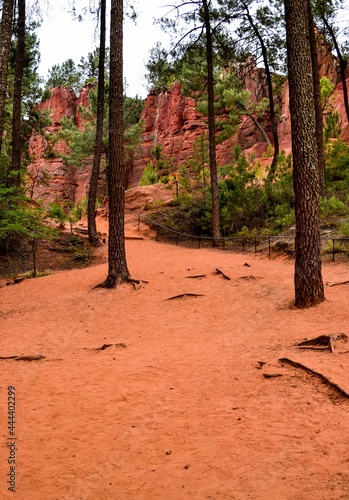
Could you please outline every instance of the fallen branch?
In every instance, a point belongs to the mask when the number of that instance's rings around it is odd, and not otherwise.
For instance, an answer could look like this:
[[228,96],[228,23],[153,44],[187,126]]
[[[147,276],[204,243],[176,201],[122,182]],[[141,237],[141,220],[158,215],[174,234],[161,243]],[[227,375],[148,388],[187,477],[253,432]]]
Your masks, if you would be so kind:
[[286,363],[290,364],[295,367],[298,368],[302,369],[318,377],[324,382],[341,394],[343,396],[347,398],[349,398],[349,393],[341,387],[336,383],[332,381],[327,377],[320,372],[318,372],[306,366],[301,363],[294,361],[288,358],[281,358],[278,360],[282,363]]
[[230,280],[232,279],[221,270],[218,268],[216,268],[216,272],[217,274],[221,274],[222,275],[224,279]]
[[171,300],[181,298],[186,298],[188,296],[196,297],[200,296],[204,296],[204,294],[190,293],[184,293],[182,294],[177,295],[164,299],[165,300]]

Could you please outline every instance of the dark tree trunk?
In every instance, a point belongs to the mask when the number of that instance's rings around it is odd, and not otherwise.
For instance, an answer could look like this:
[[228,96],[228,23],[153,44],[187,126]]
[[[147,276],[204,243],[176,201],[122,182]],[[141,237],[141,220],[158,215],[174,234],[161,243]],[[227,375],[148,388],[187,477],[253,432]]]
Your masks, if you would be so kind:
[[125,173],[123,142],[123,0],[111,0],[110,36],[110,94],[109,117],[109,161],[108,176],[109,198],[109,228],[108,251],[108,275],[103,287],[112,288],[121,283],[130,279],[126,258],[124,231],[124,207]]
[[8,179],[8,185],[19,187],[21,182],[21,167],[22,145],[22,87],[25,56],[25,31],[26,9],[26,4],[25,0],[18,0],[18,15],[17,38],[15,74],[14,84],[13,107],[12,130],[12,163]]
[[4,126],[4,115],[6,96],[9,57],[11,41],[14,4],[14,0],[3,0],[3,7],[1,25],[0,42],[0,153],[2,148],[2,142]]
[[316,119],[316,136],[318,155],[319,181],[320,185],[320,195],[325,197],[325,165],[323,139],[323,113],[321,101],[321,93],[317,45],[315,33],[315,27],[312,14],[310,2],[309,3],[309,28],[311,52],[313,75],[314,98]]
[[275,111],[274,100],[274,96],[271,73],[268,60],[267,49],[263,39],[248,9],[248,5],[244,3],[244,7],[246,11],[249,22],[259,42],[261,49],[266,74],[268,93],[269,106],[270,118],[270,123],[273,139],[273,143],[274,151],[272,163],[268,175],[268,181],[272,180],[275,174],[279,152],[279,141],[277,129],[276,115]]
[[210,15],[207,0],[203,0],[204,20],[206,35],[206,39],[207,75],[208,105],[208,130],[209,154],[210,172],[211,186],[212,208],[212,236],[214,240],[214,245],[218,244],[217,240],[220,238],[220,225],[219,202],[218,179],[216,155],[216,138],[215,123],[214,100],[214,87],[213,64],[212,42],[212,38],[210,22]]
[[346,81],[346,75],[347,61],[344,59],[341,51],[334,31],[331,25],[330,25],[325,17],[322,17],[325,26],[329,33],[335,48],[340,65],[340,69],[341,79],[343,91],[343,97],[346,114],[349,123],[349,108],[348,91]]
[[96,134],[96,141],[94,151],[93,165],[91,174],[88,198],[88,207],[87,211],[88,221],[88,230],[89,240],[92,245],[97,246],[101,245],[97,230],[95,213],[97,196],[98,181],[100,170],[100,166],[103,144],[104,101],[105,60],[105,47],[106,25],[106,0],[100,0],[100,45],[99,52],[98,75],[97,115]]
[[319,176],[316,134],[316,122],[313,85],[313,76],[311,52],[309,37],[309,10],[308,1],[302,0],[285,0],[285,10],[287,39],[288,71],[290,94],[290,103],[295,200],[296,233],[295,248],[295,307],[307,307],[322,302],[324,298],[324,289],[321,270],[320,241],[319,195]]

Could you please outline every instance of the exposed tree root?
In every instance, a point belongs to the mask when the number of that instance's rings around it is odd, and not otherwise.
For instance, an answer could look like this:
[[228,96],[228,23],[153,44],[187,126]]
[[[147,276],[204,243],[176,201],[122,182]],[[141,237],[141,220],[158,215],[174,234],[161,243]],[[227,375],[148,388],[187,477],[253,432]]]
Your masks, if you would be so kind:
[[43,359],[45,359],[45,356],[41,355],[20,355],[18,356],[1,356],[0,359],[1,360],[11,359],[17,361],[35,361]]
[[224,279],[229,280],[230,280],[232,279],[221,270],[218,268],[216,268],[216,272],[217,274],[221,274],[222,275]]
[[96,236],[92,238],[89,238],[89,241],[91,245],[95,248],[99,248],[103,246],[104,243],[102,239],[99,235]]
[[27,278],[24,277],[17,277],[12,280],[14,281],[10,281],[6,282],[6,286],[8,286],[18,284],[22,282]]
[[[117,343],[113,344],[104,344],[100,347],[96,348],[92,348],[89,350],[95,350],[99,351],[102,350],[102,351],[108,348],[113,346],[116,347],[125,348],[127,347],[125,343]],[[86,349],[88,348],[83,348]]]
[[127,282],[132,284],[136,290],[140,289],[142,285],[142,283],[148,283],[148,281],[144,280],[134,279],[130,277],[128,277]]
[[185,294],[181,294],[169,297],[169,298],[163,300],[171,300],[181,298],[185,299],[186,297],[191,296],[193,297],[204,296],[204,294],[192,293],[183,293]]
[[244,276],[241,276],[237,279],[249,281],[253,280],[257,280],[257,277],[252,275],[248,275]]
[[139,279],[135,279],[129,276],[117,276],[119,277],[113,276],[108,276],[105,281],[93,287],[92,290],[100,288],[112,289],[116,288],[119,284],[126,283],[130,283],[134,286],[135,290],[141,289],[142,283],[148,283],[148,281]]
[[332,381],[327,377],[320,372],[318,372],[310,368],[303,364],[292,360],[288,358],[281,358],[278,360],[282,363],[287,363],[297,368],[303,369],[303,370],[316,376],[319,378],[328,385],[334,389],[341,395],[344,397],[349,399],[349,393],[341,387],[336,383]]
[[347,281],[334,282],[330,283],[332,282],[327,282],[326,285],[330,287],[344,284],[348,284],[349,282],[349,280],[345,280]]
[[303,349],[325,350],[329,349],[333,353],[335,349],[335,342],[338,340],[342,340],[347,343],[349,337],[343,333],[333,335],[322,335],[312,339],[303,341],[297,344],[296,344],[298,348]]
[[41,355],[31,355],[33,356],[27,355],[21,355],[23,356],[18,356],[13,360],[18,361],[35,361],[43,359],[45,359],[45,356]]
[[199,279],[207,276],[206,274],[203,274],[199,275],[194,275],[186,276],[186,278],[190,278],[195,279],[195,278]]

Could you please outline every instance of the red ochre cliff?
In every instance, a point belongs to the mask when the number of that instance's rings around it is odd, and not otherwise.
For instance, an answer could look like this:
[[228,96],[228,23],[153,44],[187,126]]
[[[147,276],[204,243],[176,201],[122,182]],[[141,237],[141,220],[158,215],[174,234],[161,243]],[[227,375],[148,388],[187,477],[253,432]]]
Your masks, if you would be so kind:
[[[58,141],[53,147],[54,155],[47,155],[47,139],[42,135],[37,133],[32,135],[29,146],[31,155],[35,160],[27,167],[30,175],[29,190],[33,190],[33,198],[49,202],[57,200],[68,202],[77,202],[86,194],[92,165],[91,162],[81,167],[74,167],[66,165],[61,155],[69,154],[69,149],[64,141]],[[78,97],[69,89],[61,86],[51,89],[49,98],[37,106],[38,110],[43,112],[48,109],[50,118],[52,123],[46,128],[45,132],[48,136],[61,130],[61,121],[63,117],[72,118],[76,126],[83,129],[84,123],[82,113],[78,111],[79,105],[88,107],[88,95],[92,86],[87,86],[82,89]],[[46,174],[47,182],[39,182]]]
[[[196,102],[193,98],[183,96],[180,83],[174,83],[171,88],[151,91],[146,99],[142,116],[144,127],[141,144],[135,157],[129,181],[129,188],[137,186],[144,168],[151,159],[151,152],[155,145],[161,145],[163,151],[175,164],[179,164],[191,155],[195,141],[203,133],[207,133],[207,123],[196,108]],[[34,160],[29,169],[33,179],[39,179],[44,172],[48,175],[48,182],[45,186],[33,181],[33,198],[49,201],[58,200],[78,202],[87,192],[92,165],[92,160],[80,167],[67,166],[61,156],[69,151],[63,140],[54,145],[55,154],[53,158],[45,156],[45,138],[40,135],[33,135],[30,141],[31,152]],[[49,135],[61,128],[60,122],[63,117],[73,117],[75,124],[81,129],[84,124],[83,116],[78,110],[79,104],[88,107],[88,96],[91,86],[82,89],[78,97],[70,90],[64,87],[59,87],[52,89],[50,98],[38,106],[39,111],[49,109],[52,123],[46,131]],[[241,122],[235,135],[217,146],[217,162],[220,167],[231,162],[233,146],[239,143],[246,155],[251,153],[265,165],[270,164],[270,158],[264,158],[268,146],[263,136],[250,119],[246,116],[241,118]],[[319,54],[320,76],[326,76],[336,88],[333,101],[334,109],[338,111],[342,122],[342,139],[349,142],[349,128],[344,109],[342,87],[339,78],[338,64],[327,48],[323,47]],[[278,127],[280,149],[287,153],[291,152],[291,128],[289,110],[288,85],[287,80],[282,89],[281,97],[277,98],[281,111]],[[263,69],[255,67],[242,73],[243,86],[251,92],[251,99],[257,100],[267,95]],[[269,124],[262,124],[268,136],[272,140]],[[101,176],[100,183],[103,190],[104,180]]]

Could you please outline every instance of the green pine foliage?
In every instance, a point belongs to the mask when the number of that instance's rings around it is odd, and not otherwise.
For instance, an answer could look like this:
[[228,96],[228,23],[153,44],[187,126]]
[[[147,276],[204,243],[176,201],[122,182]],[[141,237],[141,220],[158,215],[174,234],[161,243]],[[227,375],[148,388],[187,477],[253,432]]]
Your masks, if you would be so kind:
[[55,230],[49,224],[49,215],[42,204],[34,202],[12,188],[8,188],[4,185],[0,185],[0,247],[9,255],[11,251],[16,250],[22,243],[29,242],[32,252],[33,276],[36,276],[37,270],[36,260],[38,248],[38,242],[43,239],[47,240],[54,236]]
[[[92,161],[96,136],[97,90],[92,87],[89,93],[89,107],[87,108],[80,106],[78,110],[85,121],[83,129],[77,127],[73,117],[63,117],[61,121],[62,129],[51,139],[55,141],[63,139],[69,147],[69,153],[62,156],[66,164],[72,167],[77,167]],[[144,106],[144,101],[138,97],[131,98],[124,96],[124,129],[125,163],[128,167],[132,164],[133,156],[140,143],[144,124],[140,117],[141,112]],[[105,122],[103,138],[103,157],[102,162],[104,166],[107,162],[108,146],[108,101],[109,85],[105,85]]]
[[156,184],[160,182],[160,180],[156,166],[155,167],[151,160],[144,169],[141,178],[139,182],[139,186],[146,186]]
[[[265,184],[265,174],[259,164],[252,156],[248,158],[243,154],[240,145],[235,145],[233,152],[233,158],[232,163],[220,168],[219,185],[219,196],[222,234],[226,236],[239,236],[242,232],[276,234],[294,224],[294,202],[291,157],[281,153],[279,159],[279,167],[271,189],[272,196],[267,192]],[[179,191],[173,205],[170,209],[162,208],[160,214],[155,215],[158,221],[174,229],[194,235],[210,236],[211,226],[211,205],[207,142],[203,135],[194,144],[192,157],[179,167],[178,178]]]

